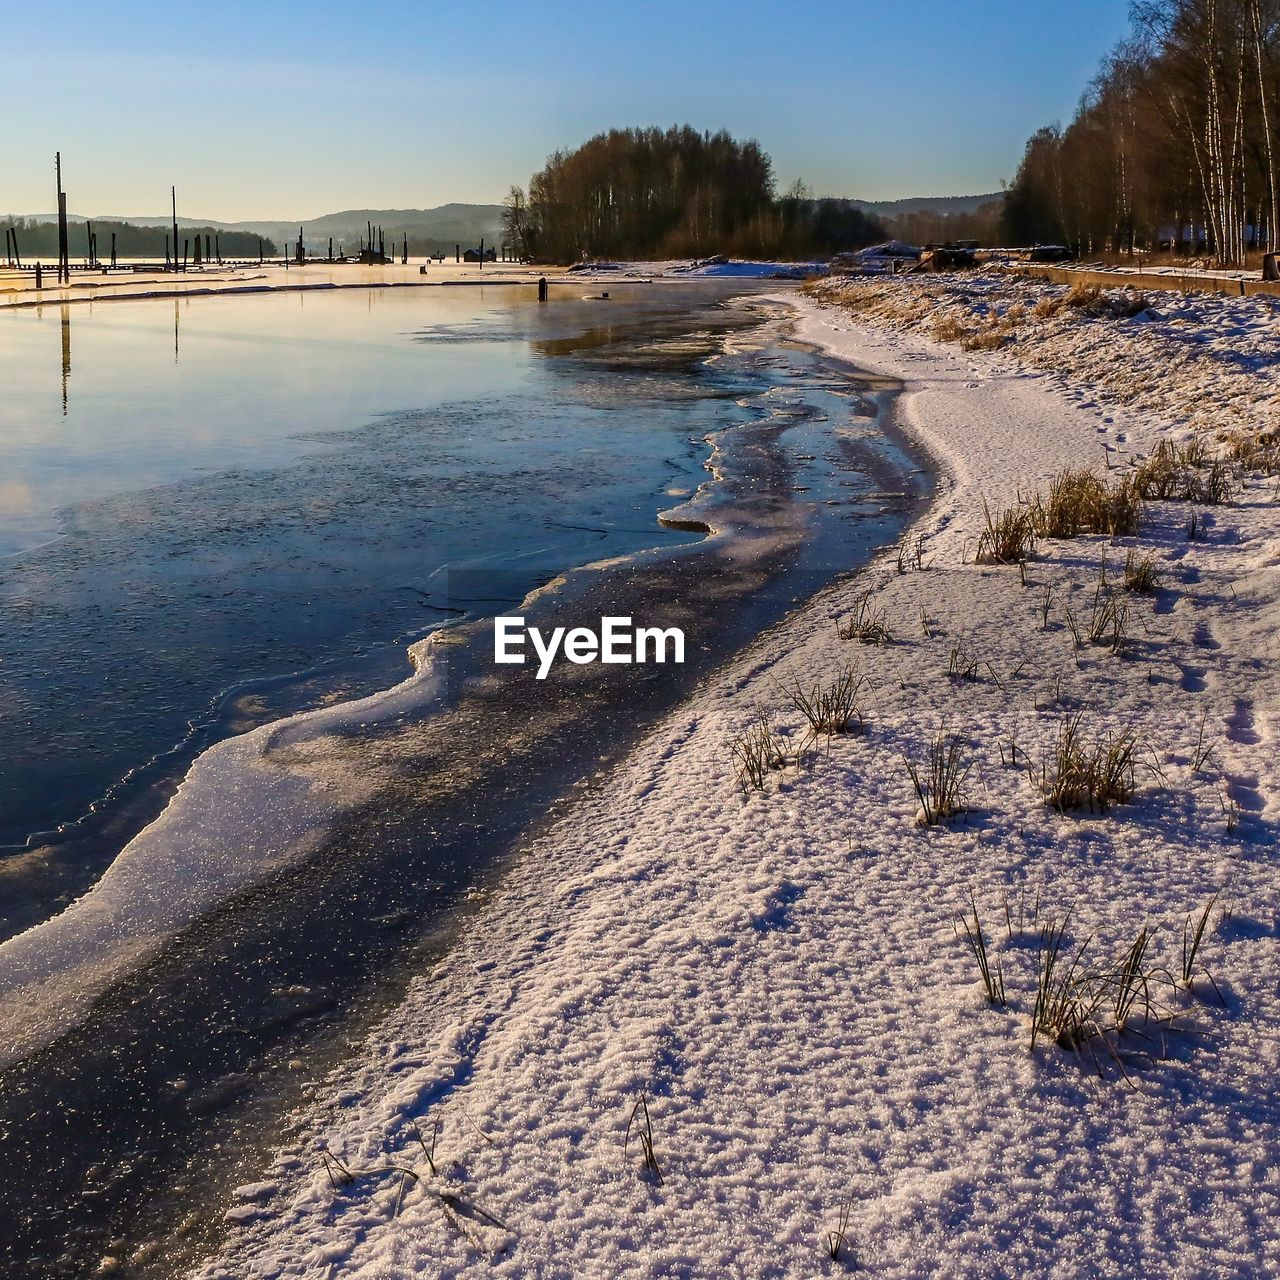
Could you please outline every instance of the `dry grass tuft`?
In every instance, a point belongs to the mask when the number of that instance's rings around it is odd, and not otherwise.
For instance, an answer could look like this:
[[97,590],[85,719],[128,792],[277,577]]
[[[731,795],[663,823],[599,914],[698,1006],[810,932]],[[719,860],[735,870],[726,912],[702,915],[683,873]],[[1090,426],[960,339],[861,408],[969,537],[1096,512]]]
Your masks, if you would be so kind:
[[1103,293],[1100,285],[1077,282],[1062,299],[1064,306],[1090,314],[1099,314],[1102,305]]
[[979,677],[979,660],[973,653],[967,640],[962,637],[954,643],[949,654],[947,675],[954,680],[964,680],[975,683]]
[[1129,289],[1105,291],[1098,285],[1077,282],[1062,299],[1062,305],[1094,318],[1128,319],[1140,314],[1148,309],[1149,303],[1146,295]]
[[1193,502],[1202,505],[1223,505],[1232,500],[1234,490],[1228,462],[1222,458],[1210,458],[1202,441],[1194,440],[1183,447],[1169,441],[1163,441],[1135,467],[1132,479],[1140,496],[1148,500]]
[[1047,498],[1037,497],[1031,509],[1031,517],[1036,535],[1045,538],[1072,538],[1082,534],[1100,534],[1112,537],[1136,534],[1141,521],[1141,494],[1131,477],[1110,483],[1090,470],[1067,468],[1052,480]]
[[887,622],[887,612],[885,608],[873,608],[870,601],[875,589],[869,589],[855,601],[853,612],[837,624],[837,634],[841,640],[854,640],[867,644],[884,645],[893,643],[893,636]]
[[645,1094],[641,1093],[632,1109],[624,1140],[624,1160],[627,1155],[634,1128],[643,1156],[643,1167],[660,1187],[663,1183],[663,1178],[655,1155],[652,1124]]
[[983,507],[985,526],[978,543],[977,558],[980,563],[1001,564],[1023,563],[1034,551],[1035,532],[1031,512],[1019,507],[993,513],[984,501]]
[[934,322],[930,333],[934,339],[941,342],[963,342],[970,338],[975,332],[955,317],[950,315],[941,317]]
[[1009,344],[1014,338],[1012,334],[994,322],[960,339],[961,348],[966,351],[990,351],[997,350]]
[[1226,457],[1245,471],[1271,476],[1280,474],[1280,433],[1275,430],[1235,433],[1224,438]]
[[[1036,998],[1031,1021],[1031,1048],[1043,1037],[1063,1049],[1090,1058],[1099,1076],[1105,1078],[1100,1051],[1106,1055],[1130,1084],[1134,1084],[1125,1063],[1141,1062],[1148,1066],[1165,1053],[1164,1032],[1174,1027],[1181,1017],[1176,1000],[1172,1006],[1160,1003],[1156,994],[1162,988],[1173,994],[1178,983],[1168,969],[1150,959],[1154,931],[1145,924],[1116,961],[1087,965],[1084,959],[1093,939],[1086,939],[1068,960],[1064,950],[1067,919],[1059,923],[1051,921],[1041,932]],[[1213,899],[1201,917],[1200,932],[1193,934],[1189,918],[1183,941],[1184,973],[1189,959],[1192,967]]]
[[1218,985],[1199,957],[1205,936],[1210,914],[1219,897],[1216,892],[1206,904],[1194,929],[1191,916],[1187,917],[1183,930],[1181,954],[1180,983],[1183,989],[1189,992],[1193,991],[1197,970],[1208,979],[1221,1003],[1225,1003]]
[[826,1244],[827,1256],[833,1261],[839,1262],[845,1250],[851,1250],[848,1234],[851,1214],[850,1205],[846,1202],[841,1209],[836,1228],[826,1233]]
[[1127,551],[1123,574],[1123,586],[1125,590],[1135,593],[1150,594],[1159,590],[1161,585],[1157,559],[1155,553],[1149,553],[1140,558],[1135,549],[1131,548]]
[[1007,1002],[1002,970],[998,961],[992,970],[986,939],[981,927],[974,897],[971,890],[970,901],[972,921],[962,915],[961,922],[965,936],[978,968],[987,1002],[992,1005],[1003,1008]]
[[767,716],[762,713],[757,720],[733,740],[731,754],[737,768],[737,781],[745,796],[750,790],[763,790],[768,772],[784,769],[788,761],[785,739],[774,730]]
[[907,770],[920,805],[916,821],[919,826],[932,826],[945,822],[965,810],[964,785],[971,767],[964,759],[964,743],[957,734],[944,734],[931,741],[923,773],[914,762],[907,761]]
[[1087,744],[1081,732],[1082,714],[1064,720],[1054,751],[1052,765],[1042,762],[1038,781],[1028,770],[1033,783],[1051,806],[1061,812],[1086,808],[1091,812],[1105,813],[1112,805],[1128,803],[1136,793],[1136,773],[1139,751],[1143,744],[1132,729],[1107,734]]
[[896,569],[898,574],[902,575],[910,571],[923,572],[926,568],[923,555],[925,539],[922,535],[916,537],[913,543],[909,543],[905,537],[898,545],[896,559]]
[[783,686],[784,691],[797,711],[804,717],[814,738],[862,731],[865,727],[865,716],[858,702],[858,695],[867,678],[851,666],[846,666],[828,685],[816,684],[806,687],[796,680],[789,686]]

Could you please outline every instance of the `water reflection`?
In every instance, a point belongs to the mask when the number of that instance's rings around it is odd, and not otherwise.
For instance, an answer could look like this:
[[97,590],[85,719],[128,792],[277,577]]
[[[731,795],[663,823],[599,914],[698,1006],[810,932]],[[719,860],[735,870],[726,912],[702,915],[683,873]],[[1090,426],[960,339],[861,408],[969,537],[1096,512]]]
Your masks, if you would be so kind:
[[[25,551],[0,565],[0,845],[16,846],[147,784],[209,738],[249,725],[243,707],[261,702],[266,719],[348,688],[343,662],[372,663],[363,680],[382,687],[405,674],[402,640],[447,615],[440,570],[496,555],[537,574],[636,548],[689,540],[655,523],[670,488],[692,491],[703,477],[704,435],[741,415],[734,381],[701,378],[694,369],[720,333],[759,323],[759,316],[718,309],[706,290],[612,302],[617,343],[602,349],[588,332],[599,308],[578,304],[538,311],[523,294],[486,291],[492,300],[345,294],[195,302],[122,305],[80,313],[76,337],[77,402],[69,406],[70,307],[60,308],[64,429],[51,439],[53,382],[0,343],[0,372],[12,421],[0,437],[0,469],[24,500],[0,503],[0,551]],[[336,663],[331,686],[299,679],[266,694],[259,686]],[[0,900],[0,932],[30,921],[14,894]],[[50,326],[8,324],[9,333],[48,338]],[[416,340],[438,329],[466,333],[466,341]]]
[[71,331],[70,308],[66,303],[60,307],[61,352],[61,376],[62,410],[63,416],[67,416],[68,410],[68,385],[71,369]]

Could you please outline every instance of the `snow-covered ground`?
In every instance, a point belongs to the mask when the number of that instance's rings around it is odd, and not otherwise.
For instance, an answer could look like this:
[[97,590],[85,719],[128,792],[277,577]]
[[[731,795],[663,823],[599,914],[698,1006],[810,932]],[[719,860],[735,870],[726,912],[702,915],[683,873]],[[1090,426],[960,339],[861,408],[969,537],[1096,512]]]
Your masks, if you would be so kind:
[[[866,368],[905,379],[900,423],[937,462],[938,498],[910,536],[902,572],[895,551],[797,611],[651,734],[612,776],[592,786],[491,895],[456,953],[418,983],[347,1068],[317,1084],[296,1143],[231,1208],[227,1252],[200,1273],[212,1277],[815,1277],[858,1269],[884,1277],[1254,1277],[1280,1274],[1280,885],[1277,880],[1280,541],[1273,480],[1243,478],[1234,504],[1202,510],[1203,536],[1189,542],[1185,504],[1151,504],[1136,538],[1042,542],[1027,569],[974,563],[984,504],[1007,509],[1067,465],[1123,468],[1170,431],[1265,422],[1275,397],[1276,312],[1269,300],[1160,297],[1144,318],[1018,317],[1000,351],[965,351],[927,336],[938,320],[1033,304],[1052,287],[973,276],[831,285],[826,304],[801,301],[800,335]],[[1086,969],[1118,957],[1149,924],[1153,1001],[1181,1016],[1078,1051],[1029,1040],[1041,925],[1061,920]],[[830,680],[849,665],[865,676],[866,733],[832,737],[746,795],[736,786],[732,742],[764,710],[795,745],[804,735],[782,685]],[[1055,813],[1033,783],[1070,715],[1088,739],[1132,730],[1139,745],[1138,795],[1103,815]],[[1127,595],[1129,644],[1121,655],[1073,639],[1066,615],[1088,619],[1104,558],[1114,587],[1129,545],[1157,555],[1164,588],[1155,596]],[[942,826],[921,827],[908,770],[940,732],[962,741],[967,812]],[[973,899],[1009,994],[1006,1009],[987,1004],[959,921]],[[1217,894],[1201,956],[1223,999],[1203,976],[1182,993],[1156,971],[1180,971],[1184,924]],[[868,591],[894,642],[864,645],[836,634]],[[643,1095],[651,1118],[655,1177],[627,1120]],[[843,1224],[847,1244],[832,1261],[826,1241]],[[357,1176],[325,1167],[325,1148]]]

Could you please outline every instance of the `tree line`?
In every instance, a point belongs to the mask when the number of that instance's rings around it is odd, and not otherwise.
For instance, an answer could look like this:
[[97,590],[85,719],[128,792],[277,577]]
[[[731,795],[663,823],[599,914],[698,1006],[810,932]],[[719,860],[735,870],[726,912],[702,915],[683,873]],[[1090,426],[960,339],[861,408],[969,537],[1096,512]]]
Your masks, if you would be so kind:
[[[96,235],[98,258],[109,258],[112,233],[116,235],[116,252],[122,258],[163,258],[170,232],[166,227],[137,226],[126,222],[104,220],[91,223],[92,231]],[[19,217],[0,218],[0,226],[16,230],[19,250],[24,262],[56,258],[58,250],[58,228],[56,222]],[[211,246],[217,240],[224,258],[257,258],[261,242],[263,254],[273,255],[279,250],[274,242],[247,232],[222,230],[210,227],[179,227],[179,240],[189,239],[193,245],[197,236],[207,236]],[[89,224],[77,222],[69,226],[70,255],[73,259],[89,255]]]
[[1273,249],[1280,245],[1280,209],[1277,164],[1280,159],[1280,0],[1138,0],[1130,6],[1131,34],[1106,57],[1067,128],[1046,126],[1032,136],[1004,204],[1004,233],[1010,243],[1061,242],[1083,255],[1164,249],[1211,253],[1222,267],[1239,265],[1250,248]]
[[563,264],[585,259],[699,257],[720,253],[742,256],[795,257],[864,246],[884,237],[884,227],[849,201],[818,199],[800,182],[779,197],[770,159],[755,140],[738,141],[725,132],[703,133],[688,127],[615,129],[595,136],[578,148],[553,154],[524,190],[513,186],[504,206],[503,231],[505,242],[522,256]]

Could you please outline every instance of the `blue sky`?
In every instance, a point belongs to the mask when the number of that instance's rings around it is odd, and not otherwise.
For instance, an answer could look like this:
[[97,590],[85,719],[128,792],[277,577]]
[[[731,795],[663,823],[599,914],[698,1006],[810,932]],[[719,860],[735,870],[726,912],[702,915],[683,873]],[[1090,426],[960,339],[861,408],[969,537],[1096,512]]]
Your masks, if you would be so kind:
[[0,83],[0,213],[52,210],[52,154],[62,149],[72,211],[88,214],[162,213],[174,181],[183,214],[216,218],[303,218],[350,207],[425,207],[449,201],[498,201],[512,182],[524,183],[549,153],[614,125],[686,123],[758,138],[773,158],[780,186],[800,176],[820,193],[876,198],[989,191],[1014,174],[1025,138],[1040,125],[1068,117],[1100,58],[1126,32],[1128,0],[967,0],[733,2],[722,0],[467,2],[463,0],[219,1],[205,4],[48,0],[42,5],[11,6],[4,22],[9,49],[60,43],[64,51],[37,59],[7,54]]

